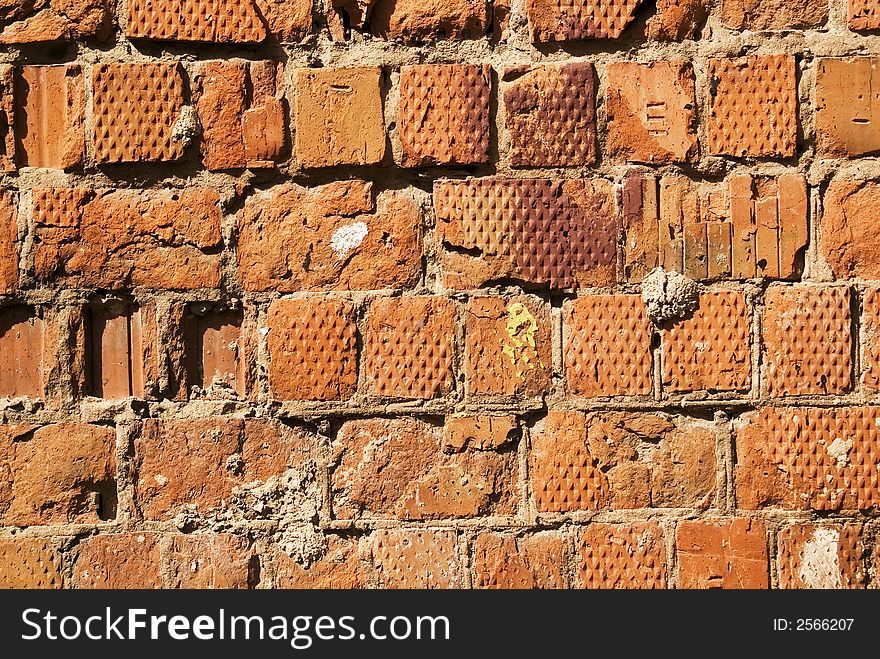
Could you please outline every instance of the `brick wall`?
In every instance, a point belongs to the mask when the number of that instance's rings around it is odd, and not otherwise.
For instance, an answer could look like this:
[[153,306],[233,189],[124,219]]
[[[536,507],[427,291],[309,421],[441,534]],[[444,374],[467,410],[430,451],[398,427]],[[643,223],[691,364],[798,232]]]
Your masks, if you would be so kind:
[[0,517],[0,587],[865,587],[880,586],[880,176],[880,9],[874,0],[495,0],[301,0],[65,1],[9,2],[0,12]]

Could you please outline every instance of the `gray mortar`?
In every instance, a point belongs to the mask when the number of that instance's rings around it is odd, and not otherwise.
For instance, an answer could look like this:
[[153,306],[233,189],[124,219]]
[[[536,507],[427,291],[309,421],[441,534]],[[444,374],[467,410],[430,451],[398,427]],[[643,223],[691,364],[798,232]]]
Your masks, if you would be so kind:
[[659,327],[667,323],[683,319],[698,307],[699,301],[700,287],[696,282],[681,273],[665,271],[661,266],[651,271],[644,279],[641,286],[643,299],[648,317],[653,323]]

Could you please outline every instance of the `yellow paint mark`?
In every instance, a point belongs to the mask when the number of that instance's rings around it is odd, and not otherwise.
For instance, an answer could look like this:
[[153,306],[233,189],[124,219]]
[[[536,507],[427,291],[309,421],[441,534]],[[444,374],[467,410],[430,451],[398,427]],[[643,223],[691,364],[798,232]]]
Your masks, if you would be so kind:
[[510,360],[514,367],[517,379],[522,380],[526,372],[543,366],[536,347],[537,321],[523,303],[513,303],[507,307],[507,318],[505,328],[508,337],[502,339],[502,351]]

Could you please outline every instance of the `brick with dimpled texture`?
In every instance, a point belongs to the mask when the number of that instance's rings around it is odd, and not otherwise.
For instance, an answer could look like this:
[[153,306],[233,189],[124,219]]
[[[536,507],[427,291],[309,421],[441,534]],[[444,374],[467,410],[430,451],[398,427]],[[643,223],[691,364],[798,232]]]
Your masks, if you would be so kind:
[[861,307],[861,328],[860,335],[862,340],[861,351],[861,383],[870,391],[875,392],[880,391],[880,288],[874,287],[869,287],[865,291]]
[[[477,39],[487,34],[489,16],[486,0],[379,0],[373,3],[369,24],[371,34],[385,39],[410,43],[431,42],[441,40],[454,40]],[[348,7],[364,4],[355,0],[331,0],[335,6],[342,5]]]
[[780,588],[791,589],[855,589],[864,587],[867,574],[864,560],[866,552],[862,539],[862,527],[858,522],[832,525],[796,524],[783,528],[777,536],[778,556],[777,563]]
[[64,582],[61,553],[48,540],[36,538],[10,538],[0,540],[0,589],[60,589]]
[[367,541],[367,551],[373,580],[378,587],[393,589],[430,589],[461,588],[463,584],[463,571],[458,551],[457,535],[455,531],[447,530],[396,529],[392,530],[377,530]]
[[576,549],[578,553],[577,572],[580,587],[592,589],[663,589],[667,587],[667,560],[662,531],[656,523],[645,523],[626,525],[603,524],[593,523],[578,532]]
[[685,589],[704,589],[711,588],[734,589],[760,589],[769,587],[769,570],[766,529],[763,521],[746,518],[739,518],[727,521],[711,522],[683,521],[678,525],[677,540],[679,571],[679,587]]
[[542,532],[519,536],[484,531],[474,540],[474,587],[484,589],[557,589],[566,587],[567,579],[565,571],[565,543],[563,535],[557,532]]
[[532,42],[556,42],[592,39],[617,39],[634,19],[636,11],[644,0],[527,0],[526,9]]
[[880,30],[880,8],[877,7],[875,0],[849,0],[848,5],[848,24],[850,29],[856,31],[871,31]]
[[200,589],[249,589],[250,567],[252,555],[245,538],[225,533],[197,533],[195,534],[166,536],[161,543],[162,561],[166,569],[166,586],[173,588]]
[[846,58],[820,58],[816,66],[815,127],[818,156],[826,158],[867,156],[880,150],[880,58],[874,57]]
[[130,532],[95,536],[87,538],[79,544],[73,572],[73,581],[78,588],[119,589],[157,589],[162,587],[159,535],[147,532],[143,533]]
[[129,14],[126,35],[132,39],[145,39],[167,41],[213,42],[226,43],[255,43],[263,41],[267,35],[267,30],[253,0],[131,0],[127,10]]

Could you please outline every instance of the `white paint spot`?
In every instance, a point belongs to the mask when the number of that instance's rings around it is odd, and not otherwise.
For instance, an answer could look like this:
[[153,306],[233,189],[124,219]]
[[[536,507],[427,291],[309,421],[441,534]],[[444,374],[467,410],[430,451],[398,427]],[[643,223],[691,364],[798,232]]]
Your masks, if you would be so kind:
[[341,227],[334,232],[331,241],[331,246],[340,261],[346,258],[348,254],[357,249],[362,243],[368,233],[368,227],[366,223],[362,222],[358,222]]
[[804,544],[799,574],[801,580],[808,588],[823,589],[838,589],[842,587],[839,561],[838,556],[839,530],[827,528],[817,528],[809,541]]
[[851,439],[844,441],[837,437],[827,449],[829,456],[836,461],[836,466],[839,468],[851,466],[848,456],[853,446],[853,442]]
[[164,487],[168,482],[168,478],[160,474],[154,475],[154,479],[160,486]]

